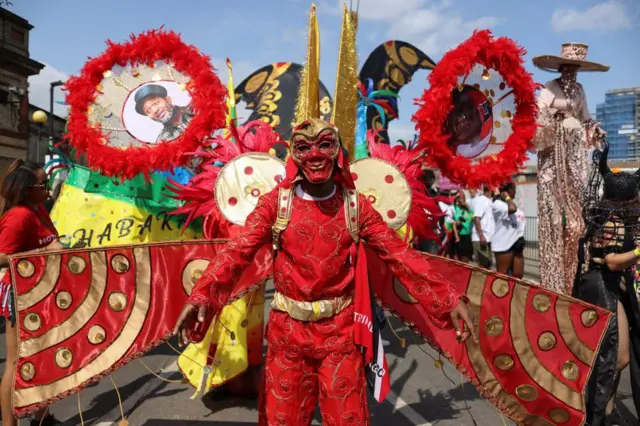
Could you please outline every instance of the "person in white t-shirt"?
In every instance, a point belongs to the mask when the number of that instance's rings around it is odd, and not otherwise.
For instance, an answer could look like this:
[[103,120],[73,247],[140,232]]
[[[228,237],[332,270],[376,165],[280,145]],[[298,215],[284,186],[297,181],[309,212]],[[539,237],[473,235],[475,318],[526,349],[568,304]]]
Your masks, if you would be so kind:
[[493,261],[493,257],[491,249],[491,243],[495,227],[494,222],[494,218],[492,206],[493,202],[493,192],[489,186],[484,186],[482,194],[478,195],[473,203],[472,208],[474,212],[474,226],[472,232],[472,241],[475,261],[482,267],[487,269],[491,268]]
[[521,279],[524,275],[524,256],[523,256],[525,244],[524,235],[524,226],[525,218],[523,213],[516,205],[513,200],[516,194],[516,187],[515,183],[511,182],[500,188],[500,196],[495,199],[492,205],[495,226],[492,238],[492,250],[496,259],[497,272],[507,275],[508,274]]
[[445,240],[443,243],[443,254],[448,257],[455,258],[454,248],[453,233],[454,212],[454,208],[452,195],[444,191],[438,202],[439,209],[444,213],[443,222],[446,234]]

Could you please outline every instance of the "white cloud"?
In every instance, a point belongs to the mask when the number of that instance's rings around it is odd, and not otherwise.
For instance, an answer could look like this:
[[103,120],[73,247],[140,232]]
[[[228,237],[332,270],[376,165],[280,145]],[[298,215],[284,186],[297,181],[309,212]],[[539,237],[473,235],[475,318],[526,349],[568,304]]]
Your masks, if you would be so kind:
[[343,6],[346,2],[347,6],[351,4],[354,10],[361,2],[358,12],[359,19],[379,21],[386,21],[394,19],[416,9],[425,4],[426,0],[335,0],[335,3],[331,4],[325,1],[319,0],[317,10],[319,14],[327,14],[342,15],[343,11]]
[[570,8],[560,8],[555,10],[552,16],[551,23],[555,32],[562,32],[578,30],[596,30],[613,31],[632,28],[631,22],[625,6],[621,1],[615,0],[611,0],[596,5],[586,10],[582,11]]
[[392,145],[395,145],[396,141],[401,139],[405,141],[411,141],[417,133],[415,129],[415,124],[410,122],[405,122],[397,120],[392,120],[389,124],[388,134]]
[[466,21],[461,16],[460,11],[454,9],[454,0],[443,0],[427,7],[409,11],[394,21],[388,32],[388,37],[403,40],[410,41],[430,56],[434,57],[457,45],[472,34],[474,30],[491,28],[503,22],[502,18],[491,16],[485,16]]
[[[45,63],[45,68],[37,75],[29,77],[29,101],[30,103],[47,112],[49,111],[50,97],[50,82],[61,81],[65,82],[69,77],[69,75],[56,69],[50,65]],[[54,103],[54,114],[63,117],[67,117],[68,109],[66,106]],[[61,87],[57,87],[54,91],[54,101],[59,101],[63,102],[65,98],[64,92],[61,91]]]

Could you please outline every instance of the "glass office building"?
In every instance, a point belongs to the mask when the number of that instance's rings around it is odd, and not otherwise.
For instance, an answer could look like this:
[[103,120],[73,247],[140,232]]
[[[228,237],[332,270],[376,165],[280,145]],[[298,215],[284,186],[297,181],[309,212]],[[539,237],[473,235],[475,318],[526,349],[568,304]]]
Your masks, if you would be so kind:
[[605,93],[605,102],[597,105],[596,112],[596,120],[600,122],[603,129],[607,132],[607,136],[610,146],[609,160],[621,162],[626,161],[640,161],[640,87],[612,90]]

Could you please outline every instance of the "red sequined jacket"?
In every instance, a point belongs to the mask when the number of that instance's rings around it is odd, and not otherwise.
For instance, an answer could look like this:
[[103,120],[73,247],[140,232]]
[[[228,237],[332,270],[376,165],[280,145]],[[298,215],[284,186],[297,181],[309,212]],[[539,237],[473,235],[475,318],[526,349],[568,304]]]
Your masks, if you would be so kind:
[[[290,224],[280,238],[280,248],[272,266],[275,290],[297,301],[315,301],[353,294],[355,266],[350,254],[353,240],[345,225],[344,198],[341,191],[336,191],[336,195],[324,201],[312,201],[294,197]],[[450,322],[449,314],[457,305],[461,296],[445,278],[432,269],[427,259],[418,252],[412,249],[385,223],[380,215],[365,198],[361,196],[359,208],[360,237],[369,248],[373,249],[408,290],[434,318],[435,322],[442,326]],[[207,305],[215,312],[219,312],[225,305],[242,296],[249,288],[238,288],[237,282],[260,248],[272,244],[272,227],[276,220],[276,211],[278,207],[278,191],[274,190],[262,197],[253,212],[248,216],[244,228],[235,234],[211,262],[193,289],[189,302],[196,306]],[[243,278],[244,282],[256,282]]]

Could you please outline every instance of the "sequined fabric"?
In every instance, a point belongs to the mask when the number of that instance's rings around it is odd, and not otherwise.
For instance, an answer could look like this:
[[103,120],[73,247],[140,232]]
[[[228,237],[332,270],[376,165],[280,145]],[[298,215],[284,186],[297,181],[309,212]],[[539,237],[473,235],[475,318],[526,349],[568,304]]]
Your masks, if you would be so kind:
[[[556,79],[548,83],[541,93],[538,101],[540,109],[539,123],[542,127],[535,138],[538,151],[538,235],[540,262],[541,284],[550,289],[562,293],[570,293],[576,273],[578,244],[580,238],[584,232],[581,199],[587,179],[587,151],[593,140],[592,132],[593,124],[589,118],[584,91],[579,84],[574,90],[568,91],[564,83]],[[566,93],[576,93],[574,100],[566,97]],[[563,227],[563,214],[566,220]]]
[[[284,312],[272,312],[267,328],[268,353],[265,368],[265,381],[262,394],[261,425],[309,425],[317,400],[320,405],[324,425],[369,424],[362,354],[354,343],[354,322],[353,305],[333,317],[315,322],[296,321]],[[353,239],[347,227],[343,191],[338,190],[334,196],[324,201],[313,201],[294,197],[290,223],[280,237],[280,246],[273,267],[274,286],[276,291],[294,300],[310,302],[354,295],[355,259],[351,258]],[[450,314],[462,297],[445,278],[433,271],[428,260],[412,249],[389,227],[366,199],[359,197],[359,236],[383,261],[440,326],[450,326]],[[193,290],[190,302],[194,304],[208,304],[215,312],[247,290],[237,286],[237,279],[260,247],[271,243],[272,227],[276,219],[279,191],[272,191],[261,198],[256,208],[247,219],[245,229],[235,236],[211,263]]]

